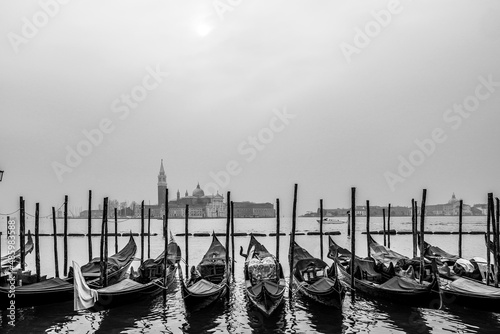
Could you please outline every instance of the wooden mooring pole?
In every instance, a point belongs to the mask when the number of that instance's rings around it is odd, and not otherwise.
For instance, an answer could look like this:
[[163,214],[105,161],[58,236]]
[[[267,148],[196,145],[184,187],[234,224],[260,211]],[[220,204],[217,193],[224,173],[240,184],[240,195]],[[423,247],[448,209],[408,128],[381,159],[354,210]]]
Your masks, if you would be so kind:
[[383,217],[383,238],[384,246],[387,246],[386,233],[386,213],[385,208],[382,209]]
[[323,199],[320,199],[320,259],[323,260]]
[[463,211],[463,200],[461,199],[459,203],[459,231],[458,254],[459,257],[462,258],[462,227],[463,223],[462,219]]
[[416,210],[415,201],[416,200],[412,199],[412,246],[413,254],[412,252],[413,258],[416,258],[417,254],[417,234],[416,214]]
[[368,199],[366,202],[367,217],[366,215],[366,224],[367,242],[367,255],[369,259],[371,257],[370,240],[370,203]]
[[55,207],[52,207],[52,215],[53,231],[53,235],[54,253],[54,257],[55,277],[59,279],[59,271],[58,256],[57,237],[57,231],[56,216]]
[[147,256],[149,260],[151,257],[151,244],[150,240],[151,230],[151,208],[148,208],[148,239],[147,237],[148,245],[148,254]]
[[20,198],[20,243],[21,255],[20,260],[21,270],[24,271],[25,269],[25,202],[22,196]]
[[350,284],[351,288],[351,293],[352,303],[355,299],[355,263],[355,259],[356,253],[355,248],[356,214],[355,215],[356,204],[355,202],[356,188],[352,186],[351,191],[351,208],[352,216],[351,220],[352,224],[351,231],[352,229],[351,242],[351,259],[350,270],[351,280]]
[[117,208],[114,208],[114,229],[115,233],[114,240],[115,250],[115,254],[118,253],[118,227],[117,212]]
[[390,248],[391,229],[390,226],[391,208],[391,205],[389,202],[388,207],[387,225],[387,247]]
[[105,228],[107,209],[107,202],[108,198],[106,196],[104,199],[104,204],[102,218],[101,230],[100,249],[100,286],[105,286],[105,283],[104,274],[106,270],[104,255],[104,246],[105,240],[104,242],[105,234]]
[[422,201],[421,206],[421,214],[420,235],[420,283],[422,283],[424,274],[425,273],[424,264],[424,257],[425,253],[424,242],[424,234],[425,214],[426,196],[427,190],[423,189]]
[[41,278],[40,271],[40,250],[39,229],[39,203],[36,203],[35,216],[35,259],[36,277],[36,281],[40,283],[40,276]]
[[190,205],[186,204],[185,209],[185,261],[186,277],[186,281],[188,280],[189,276],[189,260],[188,262],[189,256],[188,238],[189,232],[189,228],[188,224],[189,220],[189,206]]
[[88,244],[88,254],[89,262],[93,261],[92,260],[92,208],[91,204],[92,200],[92,192],[93,191],[89,190],[88,203],[88,230],[87,234]]
[[276,199],[276,258],[279,263],[280,240],[280,203],[279,199]]
[[294,258],[295,239],[296,223],[296,216],[297,198],[298,184],[295,184],[294,187],[293,209],[292,214],[292,228],[290,242],[289,265],[290,269],[289,288],[289,292],[290,296],[292,295],[293,291],[293,282],[294,270],[293,266]]
[[231,209],[231,195],[229,190],[227,193],[227,212],[225,241],[226,255],[226,259],[225,257],[227,272],[229,272],[230,267],[230,234],[231,214],[232,214]]
[[490,195],[491,195],[489,192],[488,196],[487,213],[487,231],[486,235],[487,255],[487,273],[486,284],[489,285],[490,281],[491,264],[490,255],[489,243],[490,241],[490,234],[491,214],[491,206]]
[[63,238],[64,252],[64,269],[63,273],[66,278],[68,274],[68,195],[65,195],[64,206],[64,234]]
[[234,235],[234,203],[235,202],[231,201],[231,272],[234,278],[234,268],[235,254]]
[[140,235],[141,245],[141,265],[144,261],[144,232],[145,216],[144,209],[144,199],[141,204],[141,231]]
[[[164,267],[164,287],[168,286],[167,285],[167,270],[168,248],[168,189],[166,189],[165,196],[166,199],[165,202],[164,227],[163,231],[164,239],[164,257],[163,261]],[[166,301],[166,291],[164,288],[164,301]]]

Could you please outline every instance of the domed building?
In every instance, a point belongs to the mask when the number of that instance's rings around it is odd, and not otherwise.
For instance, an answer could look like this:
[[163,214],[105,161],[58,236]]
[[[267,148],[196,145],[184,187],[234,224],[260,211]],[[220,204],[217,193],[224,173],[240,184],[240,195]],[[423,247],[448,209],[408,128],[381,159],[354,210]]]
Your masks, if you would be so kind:
[[185,217],[185,211],[186,205],[189,205],[189,217],[198,218],[205,218],[226,217],[226,207],[223,196],[218,193],[215,195],[210,195],[206,196],[198,183],[196,187],[192,192],[192,196],[188,195],[187,189],[184,197],[180,197],[180,190],[177,191],[177,199],[169,202],[169,217],[175,218],[176,217]]

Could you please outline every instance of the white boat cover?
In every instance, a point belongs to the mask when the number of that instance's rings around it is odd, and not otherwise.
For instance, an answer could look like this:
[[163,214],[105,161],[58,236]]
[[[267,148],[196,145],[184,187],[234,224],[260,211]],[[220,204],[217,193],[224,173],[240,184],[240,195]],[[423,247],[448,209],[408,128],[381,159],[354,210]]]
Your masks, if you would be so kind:
[[474,272],[475,269],[472,263],[468,260],[461,258],[460,258],[456,261],[455,265],[461,266],[466,273],[470,273]]
[[73,261],[74,279],[74,309],[75,311],[87,309],[92,307],[98,299],[98,294],[96,290],[90,288],[86,283],[81,271],[80,267],[77,263]]

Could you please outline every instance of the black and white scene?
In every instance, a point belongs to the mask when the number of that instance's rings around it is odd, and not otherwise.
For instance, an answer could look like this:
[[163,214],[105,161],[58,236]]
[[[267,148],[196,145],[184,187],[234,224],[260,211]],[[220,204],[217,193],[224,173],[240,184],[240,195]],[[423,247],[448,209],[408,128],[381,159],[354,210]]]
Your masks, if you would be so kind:
[[500,2],[491,0],[371,0],[336,1],[160,0],[5,0],[0,3],[0,333],[232,333],[360,333],[383,334],[500,333],[500,65]]

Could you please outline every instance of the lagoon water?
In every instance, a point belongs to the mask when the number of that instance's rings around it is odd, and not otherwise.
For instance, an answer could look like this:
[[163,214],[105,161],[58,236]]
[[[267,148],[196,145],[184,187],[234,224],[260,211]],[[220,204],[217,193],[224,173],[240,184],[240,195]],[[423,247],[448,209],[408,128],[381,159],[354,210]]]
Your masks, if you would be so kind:
[[[148,300],[100,312],[73,311],[73,303],[55,304],[17,310],[15,327],[7,326],[7,319],[3,313],[0,332],[13,333],[229,333],[500,333],[500,314],[472,310],[460,307],[444,307],[439,310],[423,308],[414,308],[369,300],[357,295],[353,303],[348,293],[341,312],[315,305],[294,296],[285,300],[284,306],[269,318],[250,308],[245,297],[243,274],[243,258],[238,255],[240,246],[246,249],[250,237],[235,237],[235,278],[231,286],[231,298],[207,309],[194,313],[186,313],[178,283],[169,289],[165,300],[161,294],[153,300]],[[235,232],[275,233],[275,219],[235,219]],[[40,237],[41,249],[41,272],[49,277],[54,275],[53,237]],[[463,237],[463,257],[470,258],[475,256],[486,257],[486,252],[483,235],[467,235]],[[69,237],[69,259],[82,265],[88,261],[87,237]],[[190,223],[190,232],[225,232],[225,219],[192,219]],[[426,231],[458,231],[458,217],[426,217]],[[207,249],[211,241],[211,237],[189,237],[189,265],[196,265]],[[426,241],[439,246],[451,253],[458,253],[458,235],[426,235]],[[289,275],[287,256],[291,218],[282,218],[281,231],[288,233],[280,239],[280,257],[287,279]],[[162,221],[154,219],[151,223],[151,231],[159,235],[151,237],[151,256],[156,257],[163,249]],[[405,255],[412,255],[412,235],[392,235],[391,248]],[[314,256],[320,256],[319,236],[299,235],[296,241]],[[324,231],[340,231],[341,235],[332,236],[336,242],[349,248],[350,240],[347,236],[347,224],[324,224]],[[361,256],[366,256],[366,236],[360,233],[365,230],[365,217],[357,217],[356,251]],[[464,231],[486,231],[486,217],[464,217]],[[140,232],[140,219],[119,220],[118,233]],[[319,225],[315,218],[298,218],[297,228],[299,232],[319,231]],[[410,217],[396,217],[391,219],[391,228],[404,231],[411,231]],[[69,219],[69,233],[87,233],[87,220]],[[169,220],[169,229],[175,234],[184,232],[184,221],[180,219]],[[267,236],[258,238],[271,252],[275,252],[276,238]],[[41,233],[52,233],[52,223],[49,218],[41,221]],[[63,268],[63,237],[58,237],[60,273]],[[382,229],[382,217],[372,217],[371,230]],[[2,239],[2,255],[6,252],[5,237],[5,223],[3,218],[1,223]],[[93,256],[99,253],[99,237],[93,237]],[[27,255],[27,268],[34,271],[34,254]],[[93,220],[93,233],[100,232],[101,220]],[[127,243],[129,237],[118,237],[119,250]],[[184,259],[184,236],[175,238],[182,250]],[[34,231],[33,218],[27,217],[27,229]],[[324,255],[327,263],[333,262],[326,258],[328,239],[324,236]],[[114,253],[114,237],[109,237],[110,254]],[[134,237],[139,248],[136,256],[140,258],[140,237]],[[62,220],[58,220],[58,233],[63,231]],[[114,221],[110,220],[109,232],[114,232]],[[374,235],[374,239],[382,243],[382,235]],[[137,268],[139,263],[134,261],[133,268]],[[145,241],[147,258],[147,235]]]

